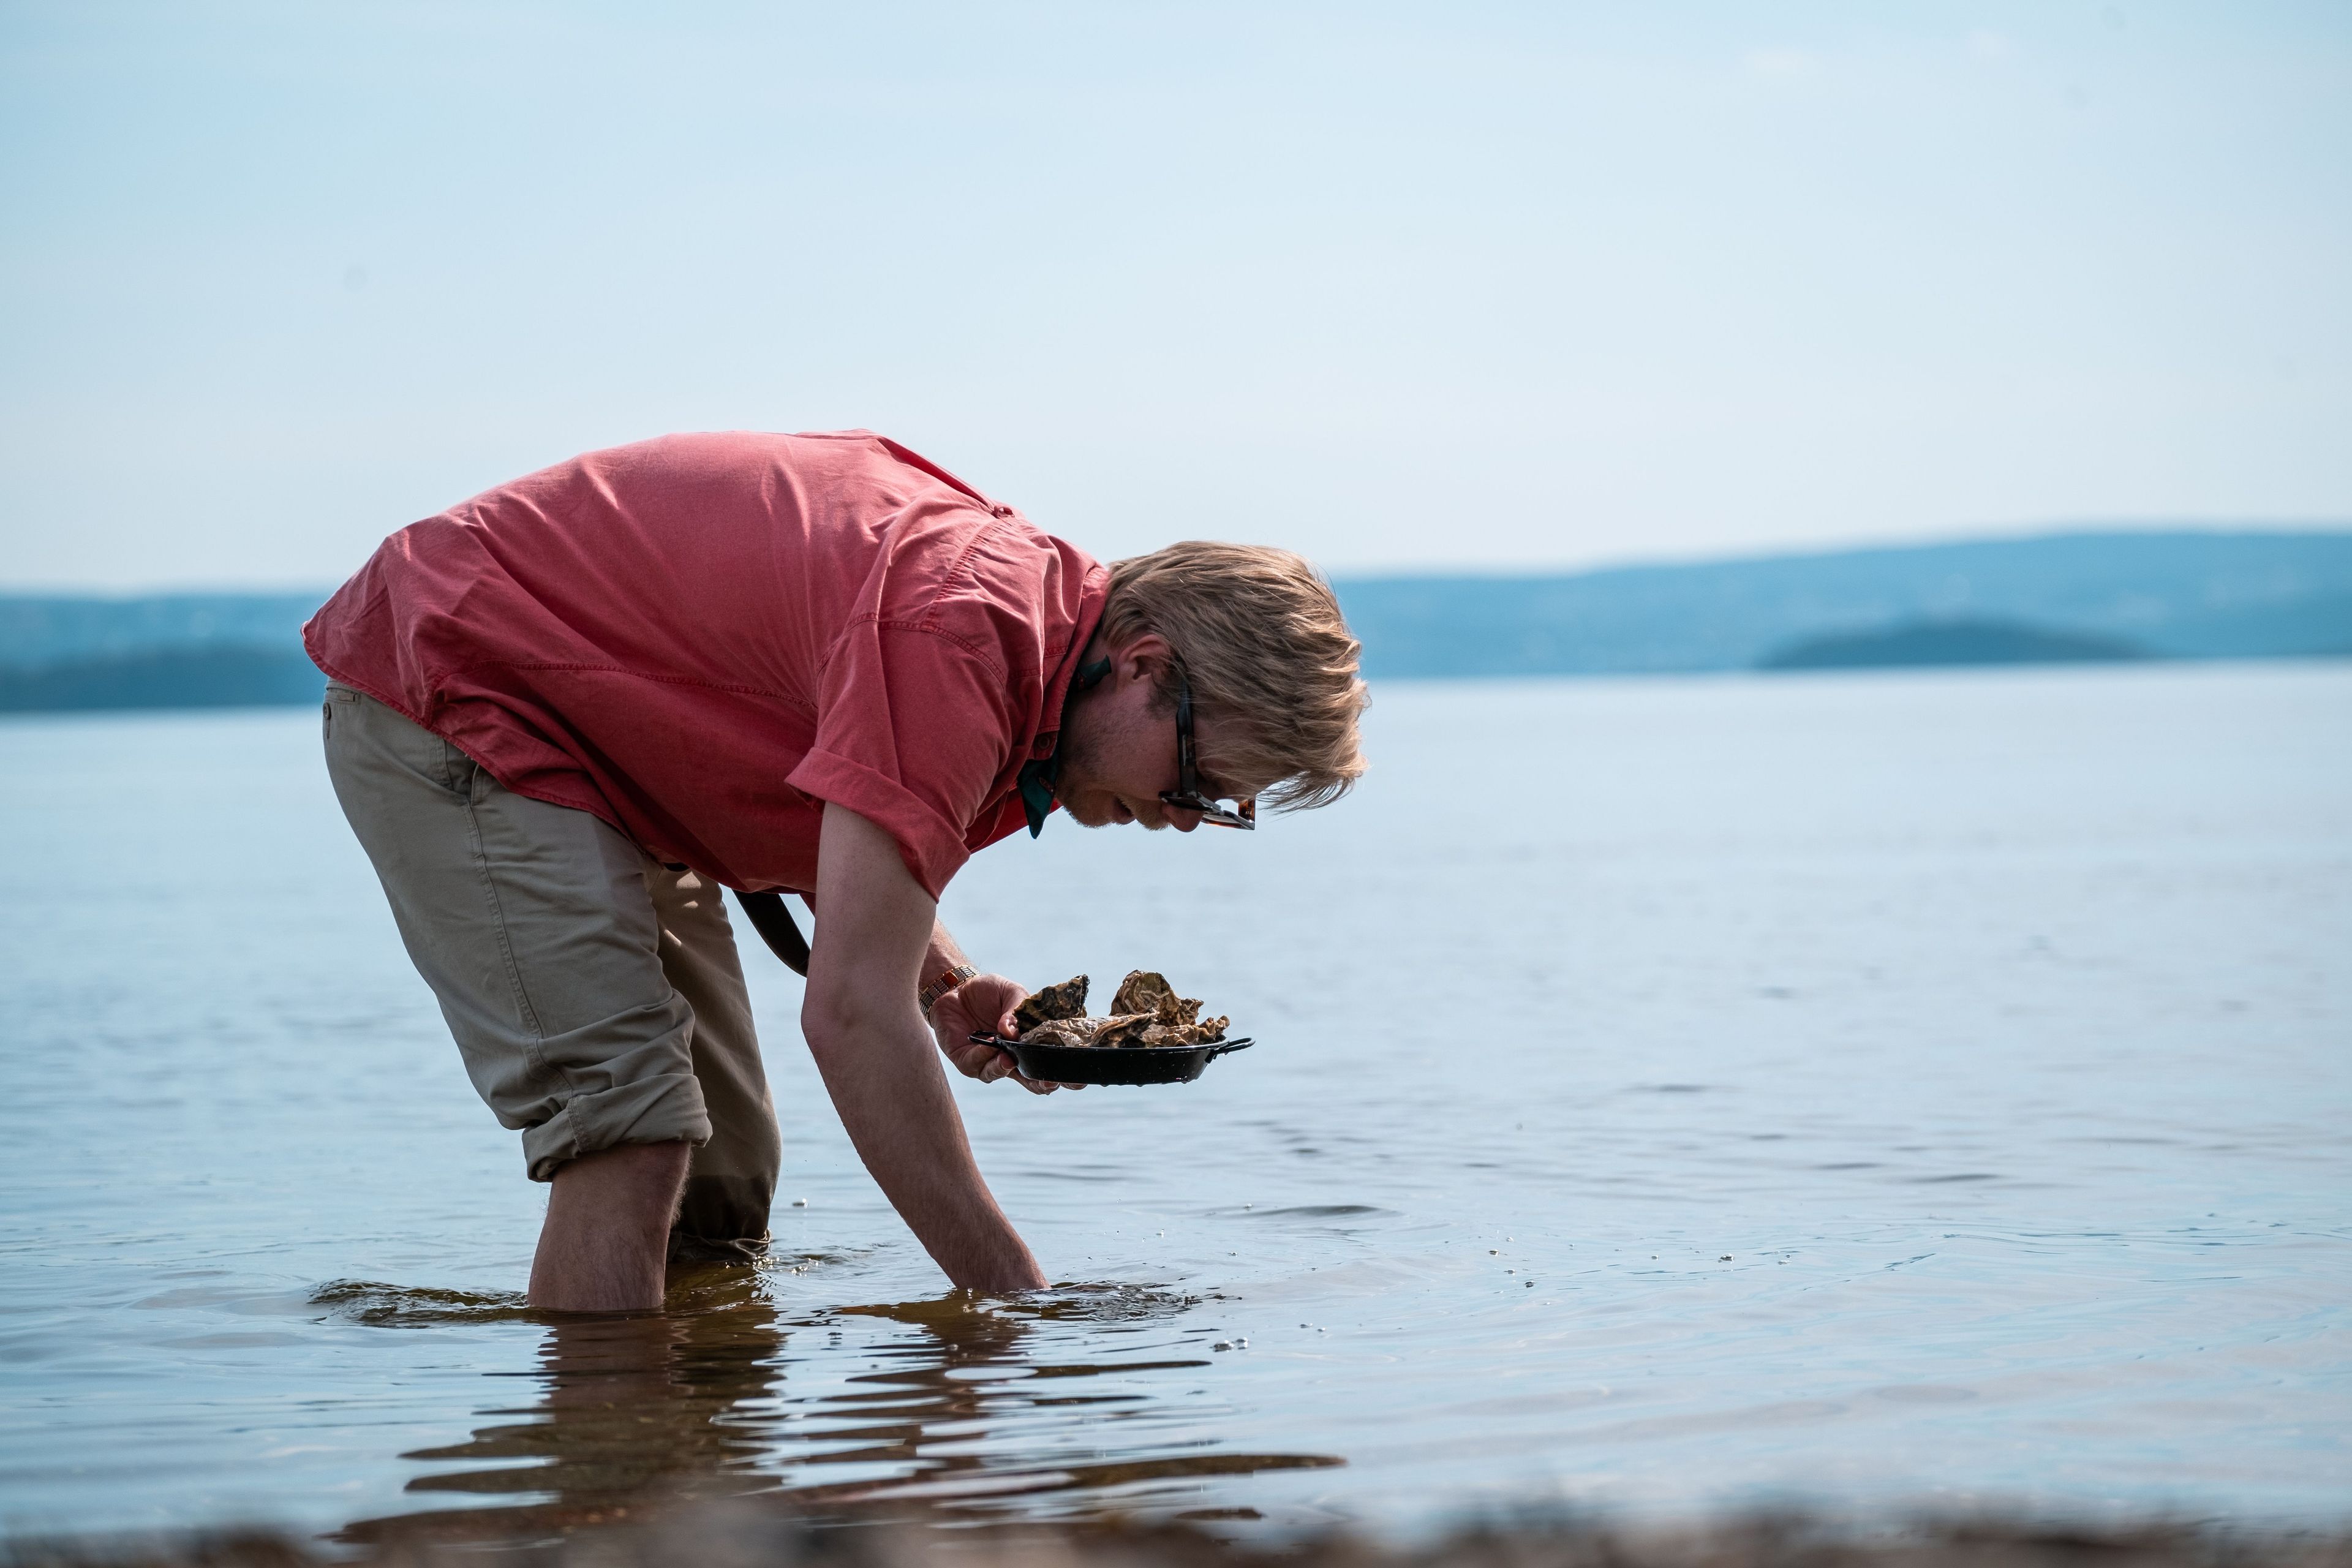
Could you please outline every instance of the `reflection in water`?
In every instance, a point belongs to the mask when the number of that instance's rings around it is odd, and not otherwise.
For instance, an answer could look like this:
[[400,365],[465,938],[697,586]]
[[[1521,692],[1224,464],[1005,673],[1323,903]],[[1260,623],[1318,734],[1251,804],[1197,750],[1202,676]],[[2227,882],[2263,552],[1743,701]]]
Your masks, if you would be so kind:
[[[337,1538],[355,1544],[422,1535],[467,1537],[561,1531],[683,1500],[771,1493],[805,1510],[916,1502],[933,1509],[982,1509],[992,1498],[1120,1489],[1127,1505],[1139,1483],[1342,1464],[1329,1457],[1226,1453],[1132,1419],[1153,1404],[1153,1395],[1124,1382],[1107,1390],[1073,1386],[1073,1381],[1202,1367],[1200,1358],[1101,1360],[1041,1356],[1040,1327],[1055,1329],[1053,1347],[1164,1326],[1192,1300],[1133,1288],[1066,1289],[1024,1301],[993,1300],[960,1293],[787,1320],[755,1269],[714,1266],[675,1282],[662,1314],[550,1319],[540,1354],[538,1403],[482,1412],[497,1419],[465,1442],[402,1455],[433,1468],[406,1483],[410,1494],[484,1501],[352,1524]],[[516,1301],[340,1282],[313,1298],[356,1321],[388,1328],[528,1315]],[[880,1329],[862,1372],[842,1377],[845,1331]],[[786,1383],[795,1364],[810,1382],[795,1399]],[[804,1354],[786,1353],[794,1333],[809,1342]]]

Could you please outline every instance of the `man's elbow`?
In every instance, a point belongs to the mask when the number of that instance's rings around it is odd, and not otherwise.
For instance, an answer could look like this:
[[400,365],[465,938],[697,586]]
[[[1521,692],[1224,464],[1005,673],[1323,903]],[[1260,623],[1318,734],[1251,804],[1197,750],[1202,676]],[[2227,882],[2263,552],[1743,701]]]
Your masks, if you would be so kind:
[[802,1030],[812,1054],[821,1066],[858,1050],[860,1044],[888,1029],[889,1022],[870,998],[856,988],[813,978],[804,994],[801,1015]]

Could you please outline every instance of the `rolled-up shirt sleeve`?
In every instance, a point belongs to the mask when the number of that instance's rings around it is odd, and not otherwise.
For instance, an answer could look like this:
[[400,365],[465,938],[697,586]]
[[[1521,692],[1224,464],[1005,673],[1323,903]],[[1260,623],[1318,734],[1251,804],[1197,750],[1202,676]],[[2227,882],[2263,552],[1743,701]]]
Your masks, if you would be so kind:
[[966,841],[971,826],[995,794],[1013,746],[1012,693],[999,650],[946,631],[861,618],[844,631],[824,669],[815,743],[786,780],[795,789],[855,812],[891,833],[911,874],[935,900],[969,856]]

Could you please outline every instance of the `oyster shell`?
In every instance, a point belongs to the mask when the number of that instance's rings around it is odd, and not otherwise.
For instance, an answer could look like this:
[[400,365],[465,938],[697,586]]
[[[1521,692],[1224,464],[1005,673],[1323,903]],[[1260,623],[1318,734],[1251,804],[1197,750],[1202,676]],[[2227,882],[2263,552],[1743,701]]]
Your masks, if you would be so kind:
[[1061,984],[1048,986],[1028,996],[1014,1010],[1015,1024],[1022,1038],[1032,1038],[1037,1026],[1049,1021],[1082,1019],[1086,1014],[1085,1005],[1090,982],[1088,975],[1081,974]]
[[1221,1042],[1230,1021],[1223,1016],[1200,1020],[1201,1000],[1178,996],[1163,976],[1154,972],[1132,971],[1118,988],[1109,1016],[1087,1016],[1084,1009],[1089,977],[1083,975],[1034,994],[1014,1010],[1020,1038],[1025,1042],[1112,1048],[1159,1046],[1191,1046]]
[[1102,1020],[1090,1043],[1099,1048],[1143,1046],[1145,1031],[1153,1025],[1153,1016],[1148,1012],[1114,1014]]
[[1024,1030],[1021,1037],[1024,1042],[1061,1046],[1085,1046],[1091,1043],[1093,1020],[1081,1017],[1074,1019],[1048,1019]]
[[1180,997],[1161,973],[1137,970],[1129,972],[1116,993],[1112,1005],[1114,1014],[1150,1013],[1158,1026],[1184,1026],[1194,1025],[1202,1004],[1200,999]]
[[1066,1019],[1048,1019],[1023,1035],[1024,1042],[1072,1046],[1113,1047],[1140,1044],[1145,1031],[1152,1026],[1152,1016],[1145,1013],[1103,1016],[1086,1016]]
[[1194,1023],[1174,1024],[1155,1024],[1146,1028],[1141,1042],[1145,1046],[1186,1047],[1214,1043],[1223,1040],[1229,1019],[1223,1016]]

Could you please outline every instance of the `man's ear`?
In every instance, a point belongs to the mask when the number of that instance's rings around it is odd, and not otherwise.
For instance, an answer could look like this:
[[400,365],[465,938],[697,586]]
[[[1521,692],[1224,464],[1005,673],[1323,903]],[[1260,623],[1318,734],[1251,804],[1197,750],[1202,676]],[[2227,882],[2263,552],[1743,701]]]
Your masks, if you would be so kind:
[[1143,678],[1155,690],[1173,661],[1173,647],[1157,633],[1146,633],[1117,650],[1113,656],[1118,679],[1123,683]]

